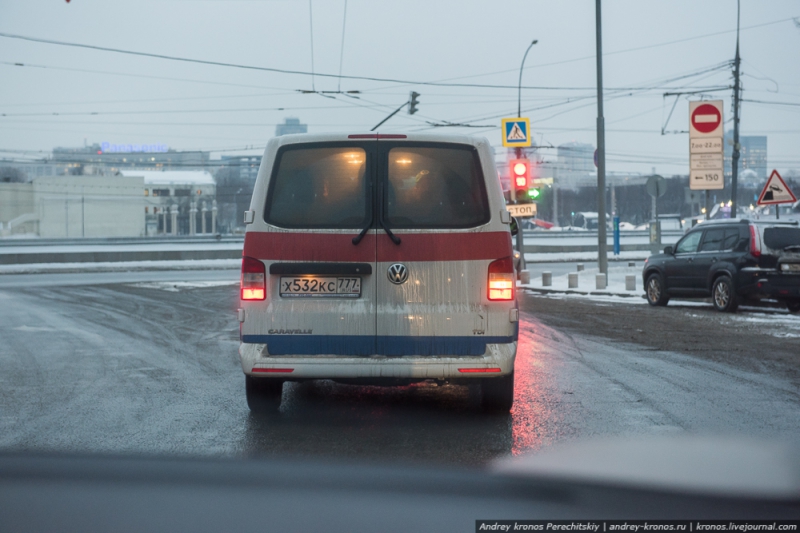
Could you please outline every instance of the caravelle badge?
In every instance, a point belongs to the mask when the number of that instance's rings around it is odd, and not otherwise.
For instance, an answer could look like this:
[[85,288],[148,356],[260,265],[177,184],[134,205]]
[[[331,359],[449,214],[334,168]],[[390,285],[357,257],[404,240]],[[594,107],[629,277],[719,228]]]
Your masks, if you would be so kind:
[[408,278],[408,270],[406,266],[400,263],[396,263],[389,266],[387,274],[389,280],[394,284],[398,285],[404,283]]

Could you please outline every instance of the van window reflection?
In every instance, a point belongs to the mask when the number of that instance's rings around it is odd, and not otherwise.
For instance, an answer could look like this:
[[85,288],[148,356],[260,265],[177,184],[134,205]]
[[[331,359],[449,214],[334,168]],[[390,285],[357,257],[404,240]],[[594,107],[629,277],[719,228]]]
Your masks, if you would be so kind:
[[430,147],[399,147],[389,150],[388,173],[388,184],[386,194],[386,218],[389,225],[396,228],[460,228],[473,227],[484,224],[489,220],[488,201],[479,162],[475,153],[470,149],[461,149]]

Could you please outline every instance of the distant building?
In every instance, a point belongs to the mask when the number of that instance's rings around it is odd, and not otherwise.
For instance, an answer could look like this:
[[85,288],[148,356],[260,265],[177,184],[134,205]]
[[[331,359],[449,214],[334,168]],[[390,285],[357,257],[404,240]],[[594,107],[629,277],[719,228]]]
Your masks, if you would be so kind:
[[596,180],[596,170],[594,166],[594,147],[590,144],[574,142],[559,145],[557,149],[557,160],[555,166],[555,177],[559,187],[573,187],[589,183]]
[[69,169],[68,173],[78,175],[92,173],[86,171],[88,166],[103,170],[92,172],[99,174],[113,174],[123,169],[137,168],[144,170],[203,170],[208,166],[209,158],[209,152],[197,151],[176,151],[163,144],[114,144],[107,142],[102,142],[83,147],[73,148],[58,147],[53,149],[52,163],[61,166],[65,166]]
[[276,126],[276,131],[275,135],[280,136],[290,134],[307,133],[307,124],[301,124],[299,118],[286,118],[284,124],[280,124]]
[[221,156],[222,167],[231,169],[232,175],[238,178],[250,180],[254,182],[257,176],[261,161],[262,156],[226,156]]
[[162,234],[181,235],[209,234],[216,232],[217,214],[215,181],[209,171],[158,171],[124,170],[121,175],[128,177],[141,177],[144,181],[144,212],[146,235],[150,236]]
[[144,180],[140,177],[98,176],[53,176],[36,178],[30,183],[0,183],[0,236],[29,235],[47,238],[103,237],[137,237],[145,235],[145,206],[142,192]]
[[[743,171],[749,169],[755,172],[756,179],[761,180],[765,179],[768,175],[767,166],[767,136],[744,136],[740,135],[740,142],[741,148],[739,162],[739,175],[743,176]],[[729,131],[725,133],[724,144],[724,173],[726,177],[731,177],[733,131]]]

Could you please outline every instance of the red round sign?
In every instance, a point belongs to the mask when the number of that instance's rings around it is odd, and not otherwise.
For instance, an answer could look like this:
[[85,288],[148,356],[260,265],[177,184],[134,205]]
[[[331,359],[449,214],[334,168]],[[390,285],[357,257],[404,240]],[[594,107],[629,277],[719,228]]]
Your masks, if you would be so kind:
[[721,113],[715,106],[708,104],[704,104],[697,107],[692,114],[691,119],[693,127],[700,133],[709,133],[717,129],[721,122]]

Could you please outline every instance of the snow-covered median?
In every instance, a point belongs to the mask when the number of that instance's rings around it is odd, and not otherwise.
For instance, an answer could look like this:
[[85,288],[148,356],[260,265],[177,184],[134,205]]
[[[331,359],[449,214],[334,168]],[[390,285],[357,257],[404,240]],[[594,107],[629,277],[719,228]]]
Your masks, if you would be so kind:
[[[519,288],[528,289],[542,293],[567,294],[586,296],[613,296],[627,299],[633,297],[644,302],[641,277],[642,267],[614,266],[610,265],[608,269],[607,285],[605,289],[597,289],[596,277],[599,272],[598,268],[588,269],[579,272],[576,270],[578,285],[574,288],[569,287],[569,273],[557,276],[552,275],[552,284],[548,286],[543,286],[543,276],[538,276],[525,285],[520,284]],[[626,276],[634,276],[634,290],[626,289]]]

